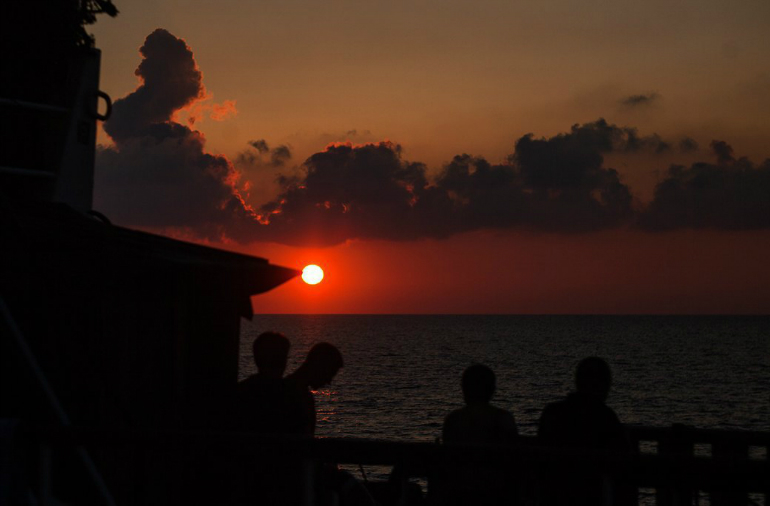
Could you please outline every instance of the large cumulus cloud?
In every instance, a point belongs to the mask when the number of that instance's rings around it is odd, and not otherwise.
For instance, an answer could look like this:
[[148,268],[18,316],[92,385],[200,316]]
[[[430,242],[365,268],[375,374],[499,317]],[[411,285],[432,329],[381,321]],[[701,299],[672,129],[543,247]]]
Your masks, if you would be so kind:
[[329,145],[325,150],[309,157],[303,164],[304,174],[299,177],[284,177],[279,180],[282,190],[277,199],[262,206],[258,215],[264,229],[258,232],[280,242],[333,244],[352,238],[408,239],[421,236],[416,218],[419,212],[415,206],[426,186],[425,167],[421,164],[407,162],[401,159],[399,146],[388,142],[355,146],[349,143]]
[[546,139],[536,139],[530,134],[519,139],[508,163],[495,165],[482,158],[465,154],[455,156],[434,179],[428,180],[424,164],[403,160],[400,145],[388,142],[359,145],[335,144],[307,159],[303,177],[286,178],[281,181],[282,190],[278,198],[261,207],[260,219],[271,235],[276,234],[282,242],[307,242],[309,232],[315,241],[336,243],[348,238],[411,239],[421,237],[442,237],[473,229],[519,227],[542,230],[577,232],[617,226],[627,221],[631,213],[632,195],[615,170],[603,166],[603,154],[616,150],[643,149],[637,146],[629,149],[629,142],[638,138],[633,130],[620,128],[601,120],[589,124],[573,126],[571,132]]
[[604,154],[614,151],[629,149],[629,141],[635,134],[633,130],[619,128],[602,120],[591,123],[573,126],[570,132],[549,138],[536,139],[531,133],[522,137],[515,143],[515,150],[506,164],[493,165],[481,157],[457,156],[444,169],[436,181],[436,186],[451,196],[456,203],[457,219],[463,229],[498,227],[519,227],[541,230],[577,232],[600,229],[619,225],[626,221],[631,212],[632,197],[629,188],[621,182],[617,170],[604,167]]
[[177,38],[166,30],[157,29],[147,37],[139,52],[144,57],[134,74],[140,78],[141,84],[136,90],[127,96],[116,101],[113,108],[113,119],[104,124],[105,131],[117,142],[140,135],[154,125],[168,122],[175,112],[204,97],[205,93],[202,81],[202,74],[195,61],[191,50],[182,39]]
[[[516,228],[540,231],[577,233],[617,227],[641,227],[650,231],[675,228],[770,228],[770,160],[757,167],[747,159],[734,160],[731,146],[716,140],[711,145],[718,164],[696,163],[689,169],[674,166],[658,186],[654,201],[646,205],[633,201],[631,190],[623,181],[618,171],[604,164],[608,153],[665,152],[673,146],[656,135],[641,136],[634,128],[620,127],[601,120],[571,127],[570,131],[547,138],[536,138],[531,134],[518,138],[506,164],[492,164],[482,157],[465,154],[455,156],[434,178],[428,178],[425,165],[403,159],[401,146],[387,141],[362,145],[334,144],[307,159],[301,176],[281,178],[279,197],[261,207],[258,213],[262,228],[248,231],[254,236],[291,244],[335,244],[351,238],[374,238],[406,240],[424,237],[444,237],[470,230],[497,228]],[[679,142],[681,151],[693,151],[695,142],[686,137]]]
[[[207,97],[200,70],[186,42],[161,29],[149,35],[141,49],[143,59],[136,72],[142,81],[136,91],[115,102],[113,118],[104,125],[116,146],[99,149],[97,163],[96,204],[119,224],[159,229],[182,229],[199,237],[240,241],[271,241],[296,245],[331,245],[352,239],[410,240],[427,237],[439,238],[466,231],[493,228],[577,233],[610,228],[639,226],[648,230],[702,227],[736,229],[770,228],[770,160],[758,165],[736,156],[727,142],[715,141],[710,145],[717,162],[672,167],[656,189],[654,200],[646,206],[634,200],[620,173],[605,163],[607,154],[668,153],[676,147],[683,152],[695,152],[697,144],[693,139],[666,140],[655,134],[643,135],[633,128],[615,125],[603,120],[573,125],[568,131],[548,138],[527,134],[514,142],[505,163],[491,163],[483,157],[458,153],[432,177],[422,163],[405,159],[400,145],[387,141],[358,144],[334,143],[291,168],[292,152],[285,144],[271,148],[265,139],[256,140],[231,163],[226,157],[206,152],[204,135],[173,119],[182,109],[190,110]],[[251,184],[265,185],[266,177],[276,189],[261,192]]]
[[172,120],[175,113],[205,97],[202,75],[186,42],[159,28],[149,35],[140,50],[144,58],[135,72],[142,82],[135,91],[115,102],[111,119],[104,124],[104,129],[115,142],[115,147],[101,147],[97,153],[95,205],[118,223],[134,226],[157,228],[182,228],[206,238],[219,239],[225,235],[233,220],[251,220],[251,214],[236,190],[237,175],[227,157],[206,152],[204,135]]
[[735,230],[770,228],[770,158],[758,166],[746,158],[734,159],[732,146],[723,141],[714,141],[710,144],[717,163],[698,162],[688,167],[677,165],[670,167],[664,180],[656,186],[653,200],[639,218],[640,225],[649,230],[667,230],[683,228],[703,228]]

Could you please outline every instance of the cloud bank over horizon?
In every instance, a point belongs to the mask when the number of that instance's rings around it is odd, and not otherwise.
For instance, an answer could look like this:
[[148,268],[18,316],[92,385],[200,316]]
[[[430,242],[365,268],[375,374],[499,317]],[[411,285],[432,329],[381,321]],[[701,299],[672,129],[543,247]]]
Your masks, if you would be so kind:
[[[709,146],[715,161],[671,166],[656,187],[652,202],[638,203],[616,169],[606,166],[605,155],[665,154],[696,151],[699,145],[689,137],[667,141],[656,134],[642,135],[634,128],[614,125],[602,119],[572,126],[569,131],[546,138],[529,134],[519,137],[505,163],[494,164],[479,156],[460,153],[431,177],[424,163],[404,159],[401,145],[386,140],[361,144],[333,143],[289,171],[292,149],[285,145],[271,147],[265,139],[254,140],[232,163],[227,157],[206,152],[204,134],[176,121],[179,113],[197,108],[207,97],[201,72],[187,43],[161,28],[149,34],[140,50],[143,58],[135,73],[142,80],[136,90],[115,102],[112,117],[103,127],[116,145],[98,149],[95,206],[121,225],[155,229],[177,229],[200,239],[329,246],[353,239],[409,240],[446,237],[471,230],[516,228],[535,231],[577,233],[630,226],[650,231],[696,228],[735,230],[770,229],[770,158],[758,165],[745,158],[737,158],[727,142],[714,140]],[[264,203],[250,199],[250,170],[276,170],[277,197]],[[640,106],[658,99],[657,93],[627,97],[627,105]],[[214,107],[219,119],[235,112],[234,102],[226,100],[224,108]]]

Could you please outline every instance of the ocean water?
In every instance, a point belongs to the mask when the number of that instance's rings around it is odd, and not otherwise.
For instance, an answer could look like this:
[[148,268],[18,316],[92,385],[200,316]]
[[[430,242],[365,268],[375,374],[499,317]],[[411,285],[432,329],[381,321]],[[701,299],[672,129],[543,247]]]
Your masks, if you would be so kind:
[[439,436],[445,414],[462,405],[460,379],[463,369],[476,361],[490,366],[497,375],[497,391],[492,403],[512,411],[522,434],[535,435],[540,412],[547,403],[560,399],[572,389],[574,367],[581,358],[593,355],[604,357],[613,369],[613,385],[608,401],[623,423],[660,426],[682,423],[704,428],[770,430],[770,317],[682,316],[562,316],[412,315],[258,315],[241,327],[240,378],[255,372],[251,354],[251,342],[261,331],[274,330],[284,333],[292,342],[287,373],[297,368],[314,342],[327,341],[339,346],[346,364],[330,386],[317,393],[318,436],[378,438],[387,440],[432,441]]

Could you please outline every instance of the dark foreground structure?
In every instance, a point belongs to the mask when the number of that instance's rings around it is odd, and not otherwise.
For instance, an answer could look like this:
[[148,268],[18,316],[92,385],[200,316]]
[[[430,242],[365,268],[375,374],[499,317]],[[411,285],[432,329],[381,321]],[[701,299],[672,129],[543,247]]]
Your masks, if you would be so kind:
[[[83,28],[99,14],[118,12],[109,0],[56,0],[39,2],[7,2],[3,7],[1,38],[3,78],[0,82],[0,493],[0,504],[46,504],[51,497],[70,503],[132,503],[142,494],[133,475],[141,448],[117,452],[112,448],[66,444],[66,449],[45,442],[50,434],[70,434],[77,429],[118,432],[204,430],[220,426],[221,406],[237,385],[240,320],[252,316],[251,296],[271,289],[300,274],[296,270],[275,266],[264,259],[222,251],[119,227],[92,209],[96,122],[110,117],[111,99],[99,89],[100,54]],[[171,503],[178,481],[167,472],[180,467],[185,454],[165,455],[158,451],[144,467],[149,474],[157,467],[160,484],[148,488],[154,501]]]
[[[240,320],[251,317],[251,296],[273,288],[299,274],[294,270],[271,265],[267,260],[213,249],[114,226],[91,209],[96,121],[109,115],[109,97],[98,90],[99,54],[81,27],[100,12],[115,13],[108,0],[21,2],[5,9],[18,11],[4,17],[15,29],[2,31],[4,78],[0,84],[0,455],[0,505],[92,504],[97,505],[190,505],[231,504],[232,477],[248,479],[266,464],[288,463],[285,479],[294,503],[310,506],[317,501],[314,469],[320,463],[396,465],[400,472],[383,500],[388,505],[422,501],[406,492],[409,478],[427,478],[428,488],[443,465],[457,463],[495,470],[501,487],[517,486],[520,504],[537,504],[542,473],[568,476],[575,468],[594,469],[608,481],[621,476],[658,505],[693,505],[699,496],[709,494],[712,505],[745,505],[751,500],[768,502],[768,433],[684,428],[630,428],[631,441],[642,451],[622,458],[603,453],[537,447],[533,439],[521,438],[516,447],[474,446],[261,436],[223,430],[221,416],[237,385]],[[98,100],[105,101],[104,113],[97,112]]]
[[[298,438],[215,431],[158,430],[149,431],[75,428],[35,432],[35,479],[26,481],[28,492],[44,505],[52,497],[88,504],[242,504],[230,501],[232,479],[221,474],[223,464],[235,474],[260,479],[250,471],[265,468],[265,463],[292,469],[292,474],[281,478],[287,488],[287,501],[273,504],[312,505],[319,504],[314,468],[321,463],[398,466],[398,478],[390,483],[368,483],[382,505],[439,504],[431,500],[432,479],[447,465],[475,466],[479,473],[488,471],[502,477],[496,487],[517,490],[518,499],[510,504],[538,505],[543,495],[543,473],[548,473],[550,483],[560,476],[571,477],[577,469],[597,472],[609,485],[620,478],[636,490],[633,502],[622,502],[608,493],[598,505],[631,504],[678,506],[705,504],[728,506],[769,504],[767,448],[770,434],[745,431],[702,430],[681,426],[665,428],[629,427],[629,434],[641,453],[625,459],[603,453],[538,447],[534,438],[523,437],[517,447],[473,446],[407,442],[390,442],[344,438]],[[86,447],[89,454],[119,461],[121,470],[108,466],[90,474],[80,462],[77,475],[71,468],[57,468],[58,458],[81,454]],[[416,497],[411,478],[427,479],[427,493]],[[220,472],[211,474],[213,459]],[[77,491],[70,490],[74,479],[78,485]],[[25,500],[6,504],[32,504]]]

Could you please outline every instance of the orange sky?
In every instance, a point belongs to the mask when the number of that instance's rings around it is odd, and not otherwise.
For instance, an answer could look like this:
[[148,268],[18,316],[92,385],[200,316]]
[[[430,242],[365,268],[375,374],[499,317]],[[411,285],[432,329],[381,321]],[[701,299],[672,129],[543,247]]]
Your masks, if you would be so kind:
[[[548,136],[599,117],[665,136],[689,135],[704,144],[715,138],[729,140],[738,153],[756,159],[767,157],[770,105],[770,4],[765,0],[690,0],[606,1],[546,0],[536,3],[505,0],[429,0],[384,2],[287,0],[280,2],[134,0],[117,3],[121,15],[113,19],[102,18],[92,29],[103,55],[101,85],[115,99],[134,89],[138,46],[155,28],[165,28],[192,46],[214,101],[235,100],[239,115],[221,123],[207,119],[203,124],[212,151],[231,156],[246,148],[248,140],[263,138],[272,144],[290,143],[299,162],[331,141],[346,140],[346,133],[356,130],[355,142],[389,139],[404,145],[408,159],[424,161],[435,171],[457,153],[466,152],[498,161],[511,152],[513,141],[528,132]],[[619,102],[627,95],[657,92],[660,98],[649,108],[626,108]],[[630,167],[647,175],[660,167]]]
[[[765,0],[718,0],[585,2],[549,0],[536,4],[496,0],[365,3],[342,0],[320,3],[301,0],[259,3],[230,0],[185,2],[139,0],[116,3],[121,12],[116,19],[101,19],[92,30],[103,53],[101,86],[115,101],[137,90],[138,47],[159,27],[184,40],[203,76],[206,97],[179,102],[193,105],[181,113],[176,104],[163,113],[186,127],[184,138],[204,161],[211,158],[231,172],[215,191],[229,191],[234,173],[240,193],[256,211],[286,189],[275,182],[276,175],[303,178],[309,170],[305,160],[332,142],[368,143],[389,140],[401,145],[400,161],[423,162],[430,187],[455,155],[466,153],[503,165],[521,137],[532,132],[535,139],[555,139],[573,126],[606,118],[609,123],[674,145],[688,137],[700,146],[694,150],[609,150],[600,170],[617,169],[618,182],[628,186],[635,210],[645,208],[670,164],[717,163],[709,143],[715,139],[727,141],[735,153],[720,170],[748,157],[756,169],[770,154],[770,4]],[[321,285],[309,286],[297,279],[253,300],[258,313],[770,313],[770,227],[759,226],[747,231],[675,228],[667,232],[630,230],[627,224],[592,232],[539,232],[517,226],[457,233],[445,239],[385,240],[394,235],[355,232],[344,244],[322,248],[288,246],[242,235],[219,241],[218,232],[230,236],[227,223],[196,229],[185,222],[191,213],[207,213],[206,203],[190,202],[190,195],[206,197],[205,192],[187,191],[200,182],[182,170],[169,179],[122,186],[119,178],[105,176],[114,166],[126,171],[149,159],[157,171],[174,166],[177,155],[165,148],[144,152],[130,121],[113,122],[113,134],[123,136],[97,160],[96,200],[118,225],[156,230],[267,258],[273,263],[296,268],[316,262],[327,272]],[[180,224],[153,222],[152,198],[162,198]],[[263,138],[273,151],[257,152],[248,143]],[[274,165],[267,159],[282,145],[288,156]],[[287,227],[271,240],[296,243]],[[111,145],[113,140],[101,130],[98,142]],[[124,102],[123,115],[141,109]]]
[[324,282],[312,287],[297,279],[252,300],[256,313],[476,313],[503,314],[512,313],[707,314],[711,313],[764,314],[770,312],[770,270],[767,265],[767,253],[770,249],[770,232],[744,233],[684,232],[656,234],[612,231],[581,235],[571,235],[476,232],[444,240],[408,242],[355,242],[331,248],[309,249],[260,244],[244,250],[270,258],[272,262],[299,267],[315,262],[325,269]]

